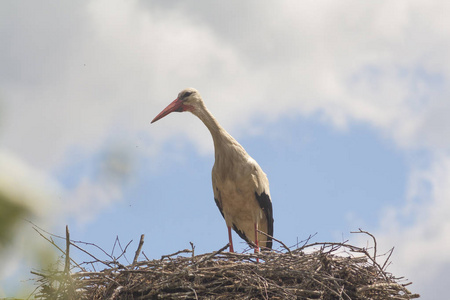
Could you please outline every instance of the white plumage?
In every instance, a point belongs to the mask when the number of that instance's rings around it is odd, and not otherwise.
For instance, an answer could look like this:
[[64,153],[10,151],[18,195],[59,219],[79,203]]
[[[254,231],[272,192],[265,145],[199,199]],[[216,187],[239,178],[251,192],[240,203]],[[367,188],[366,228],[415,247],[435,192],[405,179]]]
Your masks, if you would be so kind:
[[[152,123],[175,111],[178,112],[189,111],[198,117],[204,123],[211,133],[214,142],[215,154],[215,161],[212,171],[212,182],[215,201],[227,225],[230,245],[230,251],[234,251],[231,234],[231,227],[256,250],[260,247],[272,248],[273,218],[268,179],[256,161],[248,155],[244,148],[230,135],[220,125],[206,107],[198,91],[192,88],[187,88],[179,93],[177,98],[152,120]],[[271,237],[258,233],[258,229]]]

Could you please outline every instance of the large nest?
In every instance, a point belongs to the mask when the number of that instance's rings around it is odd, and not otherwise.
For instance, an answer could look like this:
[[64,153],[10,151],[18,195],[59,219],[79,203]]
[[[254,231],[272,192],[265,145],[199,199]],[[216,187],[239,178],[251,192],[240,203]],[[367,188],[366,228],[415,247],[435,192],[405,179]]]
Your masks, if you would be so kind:
[[[308,243],[308,241],[294,250],[284,247],[284,251],[264,251],[258,254],[242,254],[225,252],[228,245],[215,252],[198,255],[194,255],[194,247],[164,256],[160,259],[136,261],[143,243],[143,235],[133,263],[124,266],[114,258],[110,261],[94,260],[108,266],[101,271],[88,271],[76,263],[78,272],[69,271],[72,265],[67,254],[64,271],[31,272],[39,277],[35,280],[40,284],[34,295],[36,299],[226,299],[389,299],[408,299],[419,298],[418,294],[411,294],[406,287],[409,283],[385,271],[392,250],[385,254],[387,257],[383,263],[377,263],[376,244],[369,249],[353,246],[346,243]],[[67,238],[67,247],[64,253],[68,253],[70,244],[81,249]]]

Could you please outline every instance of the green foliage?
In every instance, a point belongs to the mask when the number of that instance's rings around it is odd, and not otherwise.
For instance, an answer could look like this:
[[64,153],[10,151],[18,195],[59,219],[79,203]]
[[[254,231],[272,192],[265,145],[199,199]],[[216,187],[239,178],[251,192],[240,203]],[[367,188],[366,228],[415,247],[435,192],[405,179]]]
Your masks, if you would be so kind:
[[0,251],[13,237],[20,220],[24,218],[30,213],[28,208],[21,204],[20,202],[14,201],[11,199],[0,190]]

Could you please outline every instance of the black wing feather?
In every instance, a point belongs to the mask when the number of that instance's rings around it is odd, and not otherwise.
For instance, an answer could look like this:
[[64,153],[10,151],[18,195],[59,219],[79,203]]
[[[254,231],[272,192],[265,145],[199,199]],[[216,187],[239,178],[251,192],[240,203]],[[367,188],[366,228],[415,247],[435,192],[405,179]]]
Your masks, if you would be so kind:
[[243,231],[241,231],[233,222],[233,228],[236,233],[244,240],[250,245],[254,247],[255,246],[253,242],[249,240]]
[[223,217],[224,217],[223,211],[222,209],[222,205],[220,199],[214,198],[216,204],[219,209],[220,212]]
[[[269,196],[264,192],[262,192],[259,196],[255,191],[255,195],[258,202],[266,217],[268,226],[268,230],[267,234],[271,236],[273,236],[273,221],[274,223],[273,216],[272,203]],[[271,249],[272,247],[272,238],[268,236],[266,247]]]

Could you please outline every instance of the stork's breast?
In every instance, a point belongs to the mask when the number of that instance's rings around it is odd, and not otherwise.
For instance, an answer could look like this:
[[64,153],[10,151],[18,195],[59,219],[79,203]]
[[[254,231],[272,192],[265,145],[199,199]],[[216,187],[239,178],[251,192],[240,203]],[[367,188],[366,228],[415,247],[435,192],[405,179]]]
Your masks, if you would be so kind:
[[236,222],[246,220],[253,222],[260,218],[261,215],[259,206],[255,197],[255,187],[252,180],[234,182],[236,181],[226,180],[219,188],[220,190],[221,200],[223,211],[225,216],[232,219]]

